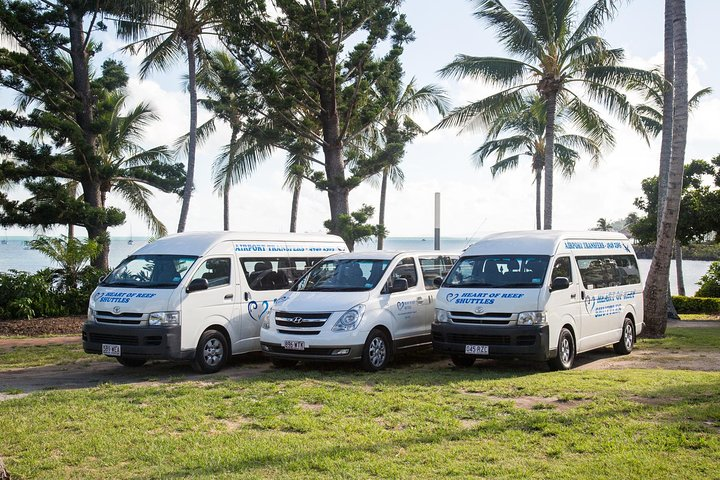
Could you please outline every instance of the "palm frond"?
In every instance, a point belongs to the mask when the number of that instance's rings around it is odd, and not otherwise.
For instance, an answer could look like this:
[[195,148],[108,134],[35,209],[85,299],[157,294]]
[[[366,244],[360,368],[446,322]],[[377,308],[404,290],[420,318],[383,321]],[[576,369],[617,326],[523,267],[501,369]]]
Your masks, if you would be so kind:
[[514,155],[497,161],[490,169],[492,176],[494,177],[509,170],[515,169],[519,164],[519,155]]
[[471,157],[477,168],[482,167],[486,159],[493,154],[500,158],[504,157],[508,152],[517,154],[521,154],[520,150],[524,150],[528,148],[528,144],[533,140],[523,135],[517,135],[496,139],[489,139],[482,145],[473,152]]
[[163,236],[167,235],[167,229],[164,225],[155,215],[148,202],[149,198],[152,196],[152,192],[146,187],[136,182],[122,180],[115,183],[113,190],[119,194],[129,205],[131,209],[142,218],[155,236]]
[[622,0],[597,0],[589,9],[578,24],[575,30],[569,40],[568,44],[574,44],[580,41],[587,36],[592,35],[600,29],[606,21],[613,18],[617,11],[618,7]]
[[483,128],[491,124],[499,117],[507,114],[520,108],[523,104],[523,98],[520,89],[532,87],[535,85],[522,85],[522,86],[502,91],[475,102],[454,109],[431,130],[446,128],[461,127],[461,131],[472,131],[478,128]]
[[[213,173],[214,191],[221,193],[223,192],[226,184],[233,185],[240,183],[243,179],[247,178],[254,172],[258,165],[269,158],[272,154],[274,146],[267,144],[259,144],[253,139],[243,135],[237,141],[235,145],[227,145],[213,163]],[[231,150],[234,150],[234,156],[230,156]]]
[[497,85],[504,87],[510,86],[520,81],[532,72],[540,73],[534,66],[518,60],[496,57],[475,57],[461,54],[456,56],[453,61],[438,71],[439,75],[444,78],[454,78],[458,79],[465,78],[478,79],[485,80]]
[[[215,117],[211,117],[209,120],[200,125],[196,129],[196,145],[198,146],[203,145],[216,130]],[[177,139],[173,145],[176,155],[187,155],[189,150],[189,145],[190,133],[188,132]]]
[[507,47],[509,51],[527,58],[539,58],[542,50],[542,48],[530,28],[519,18],[513,14],[498,0],[476,0],[477,9],[473,14],[478,18],[486,21],[493,27],[498,30],[498,37],[503,44]]

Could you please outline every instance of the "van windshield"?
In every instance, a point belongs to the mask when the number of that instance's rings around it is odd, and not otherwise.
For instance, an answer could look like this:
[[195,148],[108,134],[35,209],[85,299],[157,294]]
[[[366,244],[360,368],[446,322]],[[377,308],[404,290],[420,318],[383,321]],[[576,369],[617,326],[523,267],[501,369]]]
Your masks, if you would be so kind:
[[461,258],[454,266],[443,283],[442,287],[461,288],[481,287],[486,288],[539,288],[543,283],[549,260],[549,256],[509,255],[493,256],[470,256]]
[[296,291],[366,291],[372,289],[379,283],[391,260],[348,259],[336,260],[324,260],[311,269],[291,290]]
[[180,282],[198,257],[194,256],[162,255],[133,255],[122,261],[99,285],[104,286],[111,286],[141,288],[175,288]]

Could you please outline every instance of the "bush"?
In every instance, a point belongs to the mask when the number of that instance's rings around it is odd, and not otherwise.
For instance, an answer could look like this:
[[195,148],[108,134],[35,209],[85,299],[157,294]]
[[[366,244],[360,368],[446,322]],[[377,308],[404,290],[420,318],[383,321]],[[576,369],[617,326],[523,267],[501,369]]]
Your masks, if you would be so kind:
[[706,298],[696,297],[674,296],[671,298],[678,313],[685,314],[715,314],[720,313],[720,298]]
[[90,267],[86,267],[79,273],[79,280],[77,288],[58,288],[58,272],[51,269],[44,269],[32,274],[14,270],[4,273],[0,273],[0,319],[12,319],[76,315],[84,314],[87,310],[88,300],[103,271]]
[[701,277],[698,283],[701,286],[695,295],[697,297],[711,297],[716,298],[720,297],[720,262],[716,261],[710,265],[707,273]]

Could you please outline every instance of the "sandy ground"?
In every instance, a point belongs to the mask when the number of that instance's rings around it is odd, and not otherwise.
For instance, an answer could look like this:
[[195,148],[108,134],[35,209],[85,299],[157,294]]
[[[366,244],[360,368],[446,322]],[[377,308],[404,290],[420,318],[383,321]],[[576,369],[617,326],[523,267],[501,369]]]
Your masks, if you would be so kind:
[[[155,385],[183,380],[200,382],[250,378],[273,369],[270,363],[259,354],[234,357],[222,371],[216,374],[206,375],[194,373],[188,364],[167,362],[152,362],[140,368],[128,368],[104,357],[92,356],[72,364],[27,368],[0,372],[0,401],[26,395],[32,392],[51,389],[73,389],[94,387],[103,383]],[[578,355],[575,369],[582,370],[610,370],[632,368],[651,369],[655,368],[708,371],[720,371],[720,351],[679,351],[664,349],[640,349],[627,356],[617,356],[610,347]],[[22,346],[73,343],[79,343],[81,338],[77,335],[44,338],[0,339],[0,349]],[[448,359],[429,353],[430,358],[420,354],[397,357],[394,368],[421,363],[429,369],[448,368],[451,364]],[[545,363],[503,362],[491,360],[478,360],[473,368],[483,369],[494,368],[511,369],[520,368],[547,372]],[[668,326],[707,327],[720,327],[720,321],[704,321],[692,322],[671,322]],[[358,368],[352,365],[311,365],[298,368],[321,368],[329,370]]]

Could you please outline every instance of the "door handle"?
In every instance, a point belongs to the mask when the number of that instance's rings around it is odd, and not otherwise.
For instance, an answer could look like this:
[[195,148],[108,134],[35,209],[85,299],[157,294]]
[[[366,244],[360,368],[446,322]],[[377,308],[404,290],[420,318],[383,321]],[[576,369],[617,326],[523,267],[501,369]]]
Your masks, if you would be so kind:
[[224,296],[224,299],[227,300],[233,299],[234,295],[232,294],[228,294]]
[[422,296],[418,297],[417,298],[417,303],[419,304],[423,304],[424,300]]
[[581,291],[581,299],[583,299],[584,301],[585,297],[585,292],[583,291]]
[[573,293],[573,294],[570,295],[570,297],[571,299],[575,299],[577,295]]

